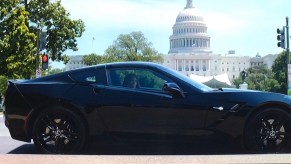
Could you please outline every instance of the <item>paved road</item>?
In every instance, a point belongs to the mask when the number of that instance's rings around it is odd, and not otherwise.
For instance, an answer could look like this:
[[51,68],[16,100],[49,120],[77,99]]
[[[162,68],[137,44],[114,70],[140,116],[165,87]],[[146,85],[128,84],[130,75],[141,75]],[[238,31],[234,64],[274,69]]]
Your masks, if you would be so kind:
[[[205,154],[226,154],[241,153],[234,148],[228,143],[218,142],[219,138],[210,139],[211,140],[216,141],[213,143],[209,142],[209,139],[197,139],[190,137],[175,136],[170,138],[165,138],[165,136],[139,135],[115,135],[111,134],[98,137],[91,140],[89,146],[84,150],[84,154],[111,155],[182,155]],[[13,140],[10,136],[8,129],[5,127],[3,118],[4,117],[0,116],[0,154],[39,154],[38,152],[32,143],[28,143],[15,140]]]
[[9,136],[9,132],[5,126],[4,124],[3,115],[0,115],[0,136]]
[[[221,142],[217,142],[218,138],[206,139],[204,140],[200,138],[198,139],[191,137],[174,136],[170,138],[165,138],[165,136],[139,135],[115,135],[111,134],[98,137],[91,140],[89,146],[84,150],[84,154],[111,155],[177,155],[210,154],[225,154],[242,153],[228,144],[230,143]],[[8,129],[5,127],[3,118],[4,117],[0,116],[0,154],[39,154],[38,152],[32,143],[28,143],[15,140],[13,140],[10,136]],[[216,142],[209,142],[210,139]]]
[[1,114],[0,116],[0,154],[33,154],[37,153],[37,151],[33,145],[34,144],[31,144],[15,140],[11,138],[8,130],[4,124],[3,116]]
[[93,142],[85,151],[84,155],[67,156],[51,155],[41,155],[32,144],[18,141],[11,139],[10,135],[4,124],[2,116],[0,116],[0,163],[13,164],[24,163],[22,164],[57,163],[69,164],[76,163],[136,163],[140,164],[151,163],[291,163],[291,154],[266,154],[262,155],[254,154],[241,154],[244,153],[230,146],[223,147],[226,145],[214,145],[201,142],[200,140],[196,142],[192,140],[193,138],[178,137],[171,139],[161,137],[145,136],[104,136]]

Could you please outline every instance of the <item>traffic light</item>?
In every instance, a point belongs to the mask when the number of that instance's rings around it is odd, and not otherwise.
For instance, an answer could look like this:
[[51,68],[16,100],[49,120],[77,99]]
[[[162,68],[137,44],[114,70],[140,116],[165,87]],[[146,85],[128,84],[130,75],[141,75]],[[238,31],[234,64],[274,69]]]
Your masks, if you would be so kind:
[[48,61],[49,59],[47,54],[43,54],[42,57],[42,69],[44,70],[48,69]]
[[45,49],[46,49],[47,39],[47,31],[42,31],[40,35],[39,46],[40,49],[39,50],[41,51]]
[[278,41],[277,46],[282,48],[285,49],[285,29],[283,26],[283,29],[281,29],[277,28],[277,35],[278,33],[277,38]]

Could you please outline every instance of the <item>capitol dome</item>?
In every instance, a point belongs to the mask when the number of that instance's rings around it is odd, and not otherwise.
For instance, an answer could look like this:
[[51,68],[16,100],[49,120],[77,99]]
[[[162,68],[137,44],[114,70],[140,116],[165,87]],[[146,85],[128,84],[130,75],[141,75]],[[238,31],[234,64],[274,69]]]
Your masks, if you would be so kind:
[[204,19],[201,15],[199,11],[194,7],[193,8],[192,0],[187,0],[187,3],[185,8],[181,11],[179,13],[177,16],[176,21],[173,27],[173,33],[170,37],[170,47],[169,54],[172,53],[178,53],[199,52],[210,52],[210,38],[208,34],[207,36],[207,27],[204,21]]
[[185,21],[189,22],[190,21],[198,21],[203,22],[204,20],[199,11],[193,7],[189,8],[186,8],[179,13],[176,19],[176,23],[182,22]]

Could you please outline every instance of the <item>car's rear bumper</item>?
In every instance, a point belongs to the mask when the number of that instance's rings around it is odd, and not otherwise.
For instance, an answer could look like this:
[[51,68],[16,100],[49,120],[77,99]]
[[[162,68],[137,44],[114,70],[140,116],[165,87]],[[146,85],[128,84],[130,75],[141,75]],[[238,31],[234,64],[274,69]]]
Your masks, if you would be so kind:
[[31,136],[30,138],[25,129],[25,119],[26,117],[18,115],[8,115],[4,110],[4,115],[5,125],[9,130],[10,134],[13,139],[27,142],[31,142]]

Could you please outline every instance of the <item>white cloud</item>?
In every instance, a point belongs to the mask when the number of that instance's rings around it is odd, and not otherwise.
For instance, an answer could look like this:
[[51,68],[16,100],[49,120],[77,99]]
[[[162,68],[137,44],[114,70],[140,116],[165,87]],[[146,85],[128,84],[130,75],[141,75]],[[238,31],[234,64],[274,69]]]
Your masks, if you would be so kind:
[[237,35],[241,34],[241,32],[246,30],[252,26],[253,24],[253,20],[258,14],[259,13],[255,10],[247,12],[237,12],[234,14],[225,13],[219,12],[212,12],[212,11],[203,13],[208,27],[214,31],[219,32],[225,33],[233,35]]

